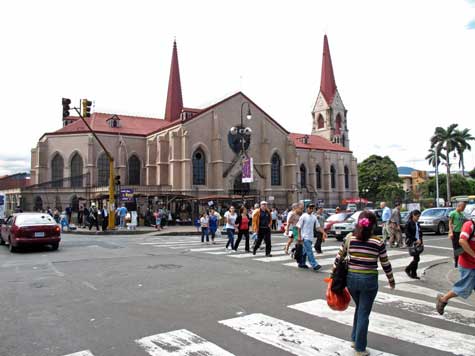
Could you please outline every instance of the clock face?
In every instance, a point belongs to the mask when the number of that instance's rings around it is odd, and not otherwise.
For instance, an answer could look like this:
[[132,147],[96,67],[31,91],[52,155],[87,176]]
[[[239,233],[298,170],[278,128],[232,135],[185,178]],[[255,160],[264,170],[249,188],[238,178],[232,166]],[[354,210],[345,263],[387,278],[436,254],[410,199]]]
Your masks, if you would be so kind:
[[[242,144],[241,139],[244,140],[244,149],[246,150],[249,148],[250,144],[251,136],[249,135],[245,135],[240,133],[236,133],[235,135],[231,134],[231,132],[228,132],[228,144],[234,153],[238,154],[241,152]],[[241,129],[241,127],[239,126],[235,126],[239,129]]]

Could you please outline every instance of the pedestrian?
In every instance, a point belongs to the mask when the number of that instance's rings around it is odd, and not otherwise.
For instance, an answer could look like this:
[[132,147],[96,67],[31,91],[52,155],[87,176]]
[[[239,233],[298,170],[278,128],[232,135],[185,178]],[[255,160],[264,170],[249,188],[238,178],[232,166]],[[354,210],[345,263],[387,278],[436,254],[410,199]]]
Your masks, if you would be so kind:
[[341,208],[337,206],[335,209],[335,214],[339,214],[341,212]]
[[89,224],[89,214],[90,210],[86,207],[84,207],[83,212],[83,228],[86,228]]
[[53,214],[53,218],[57,224],[60,224],[60,213],[58,209],[59,208],[55,208]]
[[389,233],[389,225],[391,217],[391,210],[386,204],[384,201],[380,203],[380,207],[382,210],[382,219],[383,225],[382,229],[383,239],[386,245],[387,241],[388,242],[390,234]]
[[239,215],[236,220],[235,224],[238,230],[238,237],[236,242],[234,246],[234,251],[235,249],[236,253],[240,243],[243,236],[245,237],[245,252],[250,253],[249,236],[249,228],[251,225],[251,219],[249,218],[247,208],[244,206],[242,206],[239,211]]
[[98,210],[95,204],[96,203],[92,203],[89,212],[89,230],[91,230],[93,225],[94,226],[96,227],[96,231],[99,231],[98,214]]
[[466,206],[466,202],[458,202],[456,209],[449,214],[449,233],[448,237],[451,239],[453,248],[454,258],[454,264],[456,269],[458,266],[458,256],[461,252],[459,241],[460,236],[463,225],[465,221],[465,217],[464,212]]
[[459,244],[463,251],[458,258],[458,267],[460,275],[460,279],[454,285],[451,291],[450,291],[444,295],[440,295],[437,297],[436,308],[439,314],[443,315],[446,306],[449,300],[455,297],[460,297],[467,299],[475,290],[475,211],[471,212],[470,220],[464,223],[460,235]]
[[70,205],[68,205],[65,210],[66,215],[68,220],[68,225],[72,223],[72,209]]
[[377,225],[377,217],[372,211],[364,211],[359,215],[358,222],[352,235],[346,237],[349,241],[342,244],[334,262],[332,274],[341,259],[349,257],[348,267],[347,286],[350,293],[356,305],[353,323],[351,338],[357,356],[366,356],[370,353],[366,350],[367,344],[367,337],[369,321],[369,316],[378,291],[378,259],[388,279],[391,290],[395,288],[395,281],[392,272],[392,268],[387,256],[386,247],[382,238],[374,235],[374,230]]
[[267,257],[272,257],[271,252],[271,226],[272,222],[271,218],[271,214],[267,206],[267,201],[261,201],[259,209],[254,211],[252,218],[252,227],[253,231],[257,233],[257,240],[254,246],[253,251],[253,255],[255,255],[260,246],[263,240],[265,242],[265,252]]
[[212,244],[216,244],[215,239],[216,233],[218,229],[219,223],[219,219],[220,221],[221,217],[214,207],[210,207],[209,218],[209,231],[211,235],[211,240]]
[[206,235],[206,244],[209,244],[209,220],[208,215],[205,211],[201,216],[200,218],[201,238],[201,242],[203,243],[205,242],[204,239]]
[[394,209],[392,211],[389,226],[390,237],[389,242],[391,248],[394,247],[394,242],[396,243],[395,247],[403,248],[404,246],[402,239],[401,227],[400,226],[401,223],[400,204],[398,201],[395,205]]
[[273,231],[277,230],[277,217],[278,213],[276,209],[277,208],[272,208],[271,215],[272,220],[272,224],[271,228]]
[[305,269],[309,267],[306,264],[307,257],[314,271],[317,271],[321,269],[321,265],[319,265],[314,256],[313,251],[313,246],[314,230],[317,229],[322,233],[324,239],[327,237],[323,229],[319,224],[316,217],[313,213],[315,208],[315,204],[311,203],[307,207],[306,212],[302,214],[297,224],[298,232],[299,234],[298,239],[299,243],[303,243],[303,249],[304,253],[303,257],[300,262],[298,267]]
[[[324,241],[325,241],[324,236],[320,230],[320,229],[316,228],[315,231],[315,236],[316,238],[314,246],[315,250],[317,254],[322,254],[322,250],[321,246]],[[323,208],[319,207],[316,212],[316,218],[318,223],[317,225],[323,229],[325,221]]]
[[121,207],[117,208],[116,213],[118,215],[119,219],[119,229],[124,229],[125,227],[125,221],[128,210],[123,203]]
[[234,206],[230,206],[229,210],[224,214],[224,216],[226,224],[226,230],[228,238],[228,241],[225,248],[230,250],[234,250],[234,238],[235,228],[236,230],[235,224],[237,217]]
[[109,213],[106,206],[103,206],[101,210],[102,222],[102,231],[106,231],[108,226],[108,221]]
[[303,203],[292,203],[292,209],[287,215],[287,222],[285,230],[284,235],[288,237],[287,245],[284,247],[285,254],[289,254],[289,250],[292,243],[294,241],[296,242],[298,239],[298,229],[296,226],[303,212]]
[[419,221],[421,215],[420,211],[416,209],[411,212],[408,218],[408,221],[405,228],[406,244],[407,247],[411,248],[415,247],[417,249],[413,249],[413,260],[405,269],[406,274],[413,279],[421,279],[417,275],[417,270],[420,259],[420,254],[423,252],[418,252],[417,248],[423,247],[423,236]]

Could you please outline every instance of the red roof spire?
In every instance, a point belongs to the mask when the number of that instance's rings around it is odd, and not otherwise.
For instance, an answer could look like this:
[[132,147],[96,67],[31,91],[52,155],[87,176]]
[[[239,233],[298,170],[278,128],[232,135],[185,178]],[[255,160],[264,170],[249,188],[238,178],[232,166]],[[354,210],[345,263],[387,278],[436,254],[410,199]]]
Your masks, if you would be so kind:
[[165,114],[165,120],[170,121],[170,122],[179,119],[183,106],[183,105],[180,76],[177,51],[176,40],[174,40],[172,56],[170,72],[168,88],[166,107]]
[[325,34],[324,38],[323,53],[322,65],[321,80],[320,90],[328,104],[330,105],[332,102],[336,93],[337,86],[336,85],[333,69],[330,52],[327,35]]

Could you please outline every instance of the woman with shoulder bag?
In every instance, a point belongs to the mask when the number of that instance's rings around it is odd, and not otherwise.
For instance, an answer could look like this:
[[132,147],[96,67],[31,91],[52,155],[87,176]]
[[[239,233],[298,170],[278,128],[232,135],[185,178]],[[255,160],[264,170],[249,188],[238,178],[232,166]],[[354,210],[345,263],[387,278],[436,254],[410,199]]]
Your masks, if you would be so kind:
[[248,215],[247,209],[244,205],[240,208],[239,215],[235,222],[235,224],[238,230],[238,236],[237,240],[234,245],[234,250],[236,253],[240,243],[243,236],[245,237],[245,252],[250,252],[249,237],[249,228],[252,224],[252,219]]
[[420,255],[423,251],[423,246],[422,231],[420,225],[418,221],[422,213],[418,210],[413,210],[410,214],[405,229],[406,240],[406,244],[408,247],[410,256],[413,256],[413,260],[405,269],[406,274],[413,279],[421,279],[417,275],[417,270],[420,259]]
[[374,235],[374,230],[377,225],[377,219],[375,214],[369,211],[363,211],[359,216],[358,222],[353,234],[347,237],[348,241],[342,245],[336,257],[332,273],[332,276],[341,259],[348,258],[348,264],[347,287],[356,305],[352,332],[351,337],[356,356],[366,356],[370,354],[366,349],[369,320],[369,316],[378,291],[378,259],[387,277],[391,288],[395,289],[395,283],[390,262],[389,262],[384,241],[379,237]]

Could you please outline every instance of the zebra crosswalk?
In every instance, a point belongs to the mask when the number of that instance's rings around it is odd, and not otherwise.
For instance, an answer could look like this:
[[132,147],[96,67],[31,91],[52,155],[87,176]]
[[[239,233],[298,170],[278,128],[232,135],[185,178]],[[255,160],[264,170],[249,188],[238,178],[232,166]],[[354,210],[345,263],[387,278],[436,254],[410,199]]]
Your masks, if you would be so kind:
[[[414,355],[411,346],[426,350],[423,354],[432,355],[435,351],[464,356],[475,356],[475,311],[469,307],[447,306],[445,315],[441,316],[435,311],[434,298],[428,297],[424,290],[413,290],[413,294],[419,294],[419,298],[398,295],[399,291],[378,292],[374,309],[370,316],[369,334],[380,335],[384,338],[371,338],[368,350],[372,356]],[[288,354],[303,356],[349,356],[355,354],[349,338],[341,338],[341,332],[334,331],[336,326],[343,327],[349,336],[352,328],[354,307],[350,306],[346,311],[340,312],[331,310],[324,299],[315,299],[309,301],[283,306],[282,309],[295,311],[301,315],[288,314],[292,320],[286,320],[259,312],[255,312],[216,321],[218,326],[230,329],[235,333],[254,340],[257,343],[263,343]],[[197,326],[191,330],[185,329],[171,330],[137,339],[134,342],[145,356],[182,356],[197,355],[220,356],[245,356],[240,348],[228,350],[222,346],[230,344],[217,335],[206,339],[199,335],[201,328]],[[301,326],[293,319],[300,319],[300,315],[314,319],[312,328]],[[95,356],[89,349],[64,356]],[[411,320],[393,315],[401,311],[410,312]],[[397,342],[385,343],[385,338],[390,338]],[[464,328],[454,328],[456,324]],[[385,350],[389,344],[390,352]],[[454,331],[454,329],[463,330],[463,332]],[[434,326],[435,319],[439,323]]]

